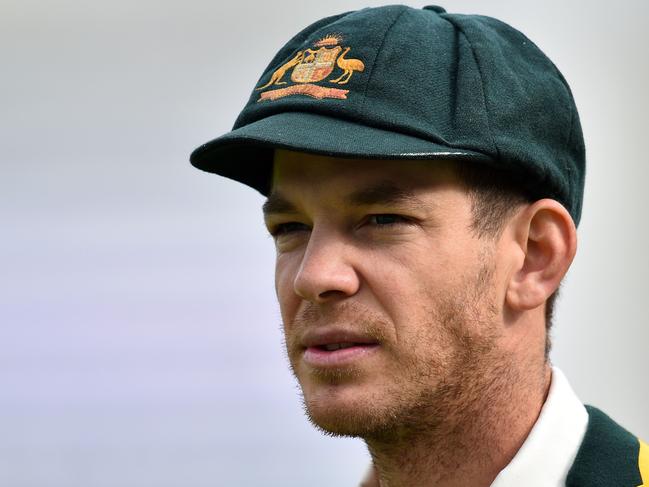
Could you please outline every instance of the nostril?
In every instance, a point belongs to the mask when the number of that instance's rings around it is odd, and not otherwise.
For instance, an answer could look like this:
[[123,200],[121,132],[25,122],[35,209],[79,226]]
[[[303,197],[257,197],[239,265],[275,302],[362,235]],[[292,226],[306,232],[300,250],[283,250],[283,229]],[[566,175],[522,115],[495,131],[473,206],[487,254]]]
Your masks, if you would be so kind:
[[341,291],[337,290],[329,290],[321,293],[317,296],[322,300],[326,300],[338,296],[336,295],[340,295],[345,294]]

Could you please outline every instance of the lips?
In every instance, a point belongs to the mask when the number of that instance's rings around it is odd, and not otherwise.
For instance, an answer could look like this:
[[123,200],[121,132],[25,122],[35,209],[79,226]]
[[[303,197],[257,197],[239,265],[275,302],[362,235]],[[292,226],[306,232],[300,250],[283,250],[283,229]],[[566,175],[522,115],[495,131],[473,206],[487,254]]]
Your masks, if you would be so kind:
[[328,328],[315,328],[306,333],[302,342],[304,352],[303,359],[308,365],[319,368],[338,367],[351,365],[365,357],[379,347],[379,342],[374,338],[347,330]]
[[343,348],[348,348],[352,346],[373,345],[378,345],[378,340],[368,336],[348,330],[331,328],[315,328],[305,333],[302,341],[302,345],[305,349],[312,348],[320,348],[324,350],[333,351]]

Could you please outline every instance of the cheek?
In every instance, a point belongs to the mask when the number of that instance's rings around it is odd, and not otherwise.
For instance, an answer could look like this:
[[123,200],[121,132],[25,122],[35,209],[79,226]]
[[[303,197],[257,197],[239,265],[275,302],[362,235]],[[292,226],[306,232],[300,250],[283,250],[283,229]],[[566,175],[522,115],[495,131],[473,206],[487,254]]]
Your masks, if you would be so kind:
[[[429,252],[424,251],[417,246],[410,245],[407,249],[402,248],[391,252],[373,252],[368,254],[360,273],[367,291],[366,299],[374,301],[377,308],[381,310],[397,328],[401,328],[419,320],[427,301],[427,289],[438,287],[438,279],[442,278],[437,270],[438,264]],[[393,332],[399,335],[400,329]]]
[[392,249],[386,252],[372,252],[365,262],[365,270],[364,274],[374,293],[388,299],[398,300],[408,298],[418,294],[423,290],[430,289],[430,286],[436,286],[448,279],[449,257],[438,248],[423,242]]
[[398,252],[376,253],[368,260],[363,273],[368,290],[376,303],[390,318],[397,328],[396,333],[409,333],[407,330],[431,319],[431,315],[437,312],[440,304],[457,295],[463,288],[463,278],[470,272],[471,260],[462,253],[463,249],[430,244],[425,242],[417,245],[409,245],[407,249],[400,248]]

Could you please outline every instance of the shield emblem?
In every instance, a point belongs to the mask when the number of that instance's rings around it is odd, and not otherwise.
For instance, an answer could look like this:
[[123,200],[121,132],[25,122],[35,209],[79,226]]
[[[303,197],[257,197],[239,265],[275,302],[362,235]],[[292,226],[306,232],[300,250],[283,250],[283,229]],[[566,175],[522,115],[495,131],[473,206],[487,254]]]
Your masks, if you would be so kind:
[[303,83],[316,82],[325,79],[333,71],[335,61],[341,50],[340,45],[330,49],[322,47],[316,51],[308,50],[309,55],[305,56],[301,63],[294,67],[291,76],[291,80],[298,83]]

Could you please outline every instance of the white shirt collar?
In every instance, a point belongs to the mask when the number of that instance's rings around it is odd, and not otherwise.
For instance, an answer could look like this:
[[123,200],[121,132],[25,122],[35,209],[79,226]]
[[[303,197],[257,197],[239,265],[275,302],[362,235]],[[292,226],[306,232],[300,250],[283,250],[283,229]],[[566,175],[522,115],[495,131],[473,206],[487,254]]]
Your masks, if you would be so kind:
[[[490,486],[495,487],[564,487],[568,473],[574,461],[585,434],[588,422],[588,414],[585,408],[574,392],[561,370],[552,366],[552,378],[548,395],[537,420],[525,441],[510,463],[502,470]],[[360,487],[378,486],[375,470],[371,467]]]
[[553,367],[550,389],[538,419],[524,443],[512,460],[500,473],[490,487],[511,487],[524,485],[528,487],[564,487],[566,479],[585,434],[588,422],[588,414],[585,408],[572,389],[565,376],[557,367]]

